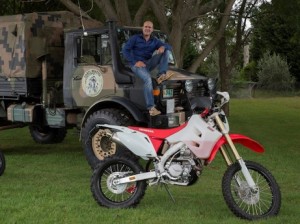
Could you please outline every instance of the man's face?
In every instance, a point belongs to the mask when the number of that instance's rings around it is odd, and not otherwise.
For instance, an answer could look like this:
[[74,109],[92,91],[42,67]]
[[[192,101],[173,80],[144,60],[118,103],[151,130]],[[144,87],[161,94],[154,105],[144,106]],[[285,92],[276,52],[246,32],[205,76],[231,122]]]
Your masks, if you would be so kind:
[[143,32],[144,36],[150,36],[153,31],[153,24],[150,22],[145,22],[143,26]]

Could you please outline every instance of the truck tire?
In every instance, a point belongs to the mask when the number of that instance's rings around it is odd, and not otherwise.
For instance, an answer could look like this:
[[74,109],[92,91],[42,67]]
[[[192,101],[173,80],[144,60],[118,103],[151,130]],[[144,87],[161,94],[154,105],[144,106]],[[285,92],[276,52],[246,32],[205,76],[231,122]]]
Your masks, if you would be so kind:
[[0,150],[0,176],[3,174],[6,167],[6,164],[4,155]]
[[42,127],[34,125],[30,125],[29,128],[32,138],[36,143],[43,144],[48,144],[59,143],[63,141],[67,133],[67,130],[64,128],[60,128]]
[[107,130],[95,128],[97,124],[105,124],[120,125],[125,126],[132,125],[134,122],[133,118],[129,115],[118,109],[103,109],[93,113],[89,116],[87,118],[82,128],[82,142],[86,158],[91,168],[94,168],[98,163],[106,158],[116,155],[122,155],[127,154],[133,156],[131,152],[114,143],[109,140],[108,136],[104,135]]

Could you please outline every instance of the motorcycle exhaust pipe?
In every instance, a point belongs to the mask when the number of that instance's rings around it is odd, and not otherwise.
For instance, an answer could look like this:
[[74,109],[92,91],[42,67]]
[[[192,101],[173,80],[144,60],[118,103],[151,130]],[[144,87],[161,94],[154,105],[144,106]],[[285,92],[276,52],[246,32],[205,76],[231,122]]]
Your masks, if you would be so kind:
[[127,148],[122,142],[118,136],[117,137],[117,132],[108,132],[107,130],[106,134],[110,139],[112,141],[123,147]]

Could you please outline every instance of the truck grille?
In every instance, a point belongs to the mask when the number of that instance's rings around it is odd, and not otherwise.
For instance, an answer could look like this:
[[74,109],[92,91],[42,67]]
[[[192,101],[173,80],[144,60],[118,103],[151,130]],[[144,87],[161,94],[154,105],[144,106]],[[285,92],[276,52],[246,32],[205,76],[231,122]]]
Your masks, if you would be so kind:
[[188,93],[185,90],[185,81],[170,81],[163,87],[169,89],[173,89],[173,97],[175,101],[175,106],[184,106],[187,102],[187,98],[190,99],[196,97],[205,96],[209,96],[209,93],[206,81],[204,80],[197,80],[193,81],[193,88],[192,92]]
[[188,93],[188,96],[191,97],[208,96],[209,96],[209,92],[208,90],[207,83],[202,80],[194,82],[193,83],[193,89],[191,93]]

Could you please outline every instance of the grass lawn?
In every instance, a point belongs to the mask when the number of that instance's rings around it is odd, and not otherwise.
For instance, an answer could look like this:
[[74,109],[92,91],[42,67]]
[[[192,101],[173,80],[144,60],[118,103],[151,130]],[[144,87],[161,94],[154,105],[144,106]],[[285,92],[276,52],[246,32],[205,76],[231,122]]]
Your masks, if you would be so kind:
[[[88,165],[83,154],[81,144],[78,140],[78,132],[70,129],[64,143],[51,145],[39,145],[33,142],[27,128],[3,131],[0,132],[0,148],[6,156],[7,167],[4,175],[0,177],[0,223],[6,224],[13,223],[83,223],[87,224],[92,223],[141,223],[145,224],[162,223],[206,223],[225,223],[236,224],[249,222],[236,218],[229,210],[225,204],[221,190],[221,179],[226,168],[220,155],[216,160],[204,170],[203,174],[195,185],[188,187],[169,186],[176,203],[171,200],[164,189],[159,187],[148,187],[145,196],[136,209],[116,209],[112,210],[100,207],[94,200],[90,191],[90,184],[91,170]],[[263,144],[266,149],[266,153],[259,155],[249,151],[240,151],[244,159],[253,160],[262,164],[270,170],[275,177],[281,188],[282,194],[282,206],[279,216],[267,220],[255,221],[255,223],[270,223],[274,224],[291,223],[299,223],[300,217],[300,182],[299,178],[300,158],[300,97],[289,97],[287,98],[252,99],[233,99],[230,104],[230,118],[231,132],[244,134],[257,140]]]

